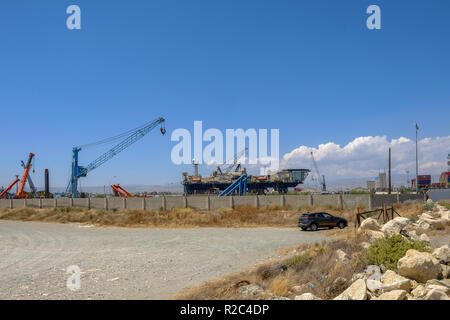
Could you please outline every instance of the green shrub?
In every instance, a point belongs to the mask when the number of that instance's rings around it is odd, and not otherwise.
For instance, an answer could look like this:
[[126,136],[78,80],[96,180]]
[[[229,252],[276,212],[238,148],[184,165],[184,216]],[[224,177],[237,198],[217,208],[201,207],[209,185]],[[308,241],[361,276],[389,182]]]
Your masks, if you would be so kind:
[[379,265],[383,265],[389,269],[397,272],[397,266],[398,260],[404,256],[409,249],[412,249],[423,252],[430,252],[426,247],[426,243],[421,241],[415,241],[411,242],[400,235],[393,235],[393,236],[379,240],[373,244],[368,248],[368,253],[367,257],[370,264]]
[[296,255],[290,258],[288,264],[288,266],[299,266],[308,263],[312,260],[313,256],[308,252],[305,252],[305,253],[298,255]]
[[433,202],[429,203],[427,202],[425,203],[424,204],[424,210],[427,211],[431,211],[435,208],[436,204]]

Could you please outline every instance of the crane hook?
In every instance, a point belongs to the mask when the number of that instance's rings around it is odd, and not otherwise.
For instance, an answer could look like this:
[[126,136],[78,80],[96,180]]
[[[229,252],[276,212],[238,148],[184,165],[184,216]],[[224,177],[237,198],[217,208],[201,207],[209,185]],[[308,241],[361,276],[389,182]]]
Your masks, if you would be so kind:
[[163,136],[164,134],[165,136],[166,130],[165,128],[161,126],[160,130]]

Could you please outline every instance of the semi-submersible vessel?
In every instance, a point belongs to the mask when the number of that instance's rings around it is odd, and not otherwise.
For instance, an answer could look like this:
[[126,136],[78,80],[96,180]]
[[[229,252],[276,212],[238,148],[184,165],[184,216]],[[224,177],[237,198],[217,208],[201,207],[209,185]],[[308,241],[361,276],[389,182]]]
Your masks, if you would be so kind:
[[[193,175],[189,175],[187,172],[183,172],[183,179],[182,183],[184,187],[184,192],[186,195],[201,194],[218,194],[229,186],[244,173],[246,173],[246,169],[239,164],[235,165],[234,170],[223,170],[219,167],[208,177],[202,177],[198,172],[198,165],[193,160],[194,171]],[[250,176],[247,181],[247,192],[253,194],[265,194],[271,189],[280,193],[287,193],[289,188],[296,187],[304,182],[311,171],[308,169],[287,169],[275,172],[270,172],[266,175]]]

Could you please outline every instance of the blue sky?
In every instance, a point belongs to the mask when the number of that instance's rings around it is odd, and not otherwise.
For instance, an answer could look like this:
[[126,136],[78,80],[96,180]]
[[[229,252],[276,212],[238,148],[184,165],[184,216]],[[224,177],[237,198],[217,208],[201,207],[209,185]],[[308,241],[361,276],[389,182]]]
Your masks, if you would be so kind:
[[[212,0],[94,1],[21,1],[3,0],[0,5],[0,124],[2,135],[0,163],[0,186],[9,184],[15,174],[21,173],[20,160],[26,160],[29,151],[36,153],[36,184],[43,185],[43,168],[50,168],[52,186],[65,186],[70,171],[71,147],[115,135],[161,116],[165,117],[168,134],[163,137],[156,130],[84,179],[81,185],[179,183],[182,171],[191,170],[186,166],[174,166],[170,159],[170,132],[177,128],[193,129],[193,120],[202,120],[204,128],[280,128],[280,155],[285,154],[302,145],[313,146],[330,142],[345,145],[359,136],[386,136],[390,139],[414,136],[414,121],[419,121],[422,135],[428,137],[449,136],[450,94],[450,2],[446,0],[418,1],[345,0],[301,1]],[[366,8],[372,4],[380,5],[382,12],[382,30],[372,31],[366,28]],[[73,3],[82,9],[82,30],[66,29],[66,8]],[[86,165],[106,149],[81,151],[80,162]]]

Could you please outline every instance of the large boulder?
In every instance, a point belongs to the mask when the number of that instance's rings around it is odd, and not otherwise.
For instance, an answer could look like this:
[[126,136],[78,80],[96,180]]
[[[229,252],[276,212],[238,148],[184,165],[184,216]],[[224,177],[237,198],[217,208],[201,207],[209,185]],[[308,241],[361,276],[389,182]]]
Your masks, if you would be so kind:
[[368,218],[364,220],[363,220],[358,230],[360,232],[364,230],[368,230],[379,231],[381,227],[380,226],[376,220],[372,218]]
[[432,256],[438,260],[441,264],[450,264],[450,247],[447,245],[445,245],[441,247],[434,250],[432,254]]
[[368,290],[373,293],[379,292],[382,288],[382,284],[381,281],[369,279],[366,280],[366,285]]
[[431,225],[426,222],[422,220],[418,220],[416,224],[417,224],[416,231],[417,234],[420,235],[430,230],[431,230]]
[[424,297],[426,295],[427,291],[427,290],[423,284],[419,284],[415,289],[411,291],[411,295],[414,297],[418,298],[419,297]]
[[381,280],[384,286],[385,285],[386,285],[394,283],[400,281],[406,280],[406,278],[399,275],[393,271],[392,270],[388,270],[382,275]]
[[438,260],[434,258],[430,253],[424,252],[420,252],[416,250],[411,249],[407,251],[405,256],[399,260],[397,265],[398,273],[403,276],[408,277],[423,283],[428,280],[437,278],[442,272],[442,269],[440,265]]
[[314,295],[315,294],[309,293],[304,293],[304,294],[297,296],[295,296],[294,300],[322,300]]
[[354,283],[338,296],[333,300],[366,300],[367,298],[367,291],[366,282],[362,279],[360,279],[354,282]]
[[412,223],[412,222],[409,218],[398,217],[394,219],[389,221],[385,224],[382,226],[381,231],[387,235],[390,236],[397,234],[400,234],[401,230],[407,226],[408,224]]
[[395,290],[405,290],[408,294],[411,290],[412,285],[412,281],[410,279],[407,279],[399,281],[389,284],[385,285],[383,285],[381,289],[382,291],[383,292],[389,292]]
[[379,266],[375,265],[370,265],[366,267],[365,272],[367,279],[378,280],[376,281],[381,281],[382,276],[381,273],[381,269]]
[[444,229],[447,224],[447,221],[444,219],[443,218],[437,219],[425,217],[423,217],[423,214],[417,222],[419,225],[420,227],[420,225],[425,223],[429,225],[429,229],[433,229],[431,230],[438,229]]
[[407,292],[404,290],[392,290],[394,291],[387,292],[380,295],[377,299],[378,300],[406,300],[407,298]]
[[424,233],[420,235],[419,240],[423,242],[429,243],[430,242],[430,238],[428,237],[426,233]]
[[444,292],[437,289],[430,289],[432,290],[428,291],[425,297],[425,300],[450,300],[450,298]]
[[409,293],[411,290],[412,286],[412,282],[411,280],[401,276],[391,270],[387,270],[382,276],[382,289],[381,287],[382,292],[387,292],[395,290],[404,290]]
[[382,239],[386,236],[385,235],[383,232],[379,231],[368,230],[364,230],[364,233],[367,237],[368,242],[372,244],[378,240]]
[[444,265],[442,264],[441,266],[442,270],[442,274],[444,279],[450,279],[450,265]]
[[450,295],[450,284],[448,281],[444,280],[441,280],[433,279],[426,282],[425,288],[428,290],[435,289],[445,292],[448,295]]
[[381,279],[381,270],[379,266],[375,265],[370,265],[366,268],[365,272],[366,278],[367,278],[366,283],[367,288],[369,291],[374,293],[379,291],[380,290],[382,286]]

